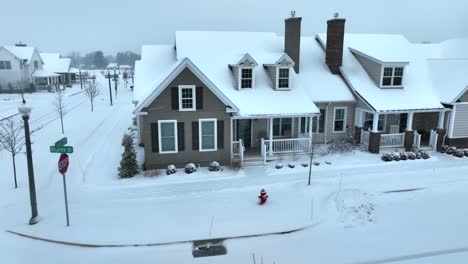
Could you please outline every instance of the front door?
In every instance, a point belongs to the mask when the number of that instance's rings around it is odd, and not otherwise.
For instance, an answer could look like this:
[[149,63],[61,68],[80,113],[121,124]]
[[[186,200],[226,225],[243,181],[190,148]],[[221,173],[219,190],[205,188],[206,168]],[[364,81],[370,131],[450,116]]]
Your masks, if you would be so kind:
[[246,148],[250,148],[251,146],[251,129],[252,123],[250,119],[238,119],[237,122],[237,134],[237,140],[242,139],[244,144],[245,149]]

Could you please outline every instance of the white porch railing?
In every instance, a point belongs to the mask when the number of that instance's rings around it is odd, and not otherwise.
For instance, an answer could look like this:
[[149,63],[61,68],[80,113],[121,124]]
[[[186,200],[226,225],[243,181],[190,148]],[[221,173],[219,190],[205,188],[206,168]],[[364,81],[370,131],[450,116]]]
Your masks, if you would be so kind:
[[371,132],[367,131],[361,130],[361,138],[360,143],[365,145],[369,145],[370,133]]
[[[267,139],[263,139],[262,141],[266,147],[265,150],[265,154],[271,154],[294,153],[308,153],[310,148],[310,138],[289,138],[287,139],[275,139],[271,140]],[[270,151],[270,141],[272,141],[272,148]]]
[[430,134],[429,145],[429,146],[433,148],[433,150],[436,150],[437,148],[438,134],[436,130],[431,130]]
[[384,147],[382,148],[389,147],[402,147],[404,146],[404,142],[405,134],[403,133],[398,133],[394,134],[382,134],[381,136],[380,147]]
[[421,140],[421,135],[416,132],[418,131],[414,131],[413,138],[413,147],[418,148],[420,148]]
[[241,166],[243,166],[244,154],[245,148],[242,139],[238,140],[240,141],[233,141],[232,144],[232,154],[233,158],[239,158],[240,162],[241,162]]

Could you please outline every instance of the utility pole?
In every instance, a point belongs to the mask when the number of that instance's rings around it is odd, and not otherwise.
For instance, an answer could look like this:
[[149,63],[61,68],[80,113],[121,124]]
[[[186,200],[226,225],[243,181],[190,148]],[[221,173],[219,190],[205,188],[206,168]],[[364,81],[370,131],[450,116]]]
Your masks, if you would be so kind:
[[109,87],[110,103],[111,107],[113,105],[112,98],[111,83],[110,71],[109,73],[108,71],[108,77]]
[[114,67],[114,80],[115,88],[116,100],[117,98],[117,78],[116,71],[116,67]]
[[83,82],[82,77],[81,66],[79,69],[80,80],[80,84],[82,90],[83,88]]

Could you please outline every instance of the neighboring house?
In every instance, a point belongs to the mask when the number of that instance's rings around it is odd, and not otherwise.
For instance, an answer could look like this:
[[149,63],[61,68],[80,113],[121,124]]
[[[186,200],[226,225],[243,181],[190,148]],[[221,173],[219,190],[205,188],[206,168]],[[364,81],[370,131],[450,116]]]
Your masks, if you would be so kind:
[[59,75],[59,84],[71,86],[72,80],[72,73],[70,72],[71,66],[71,58],[62,58],[60,53],[40,53],[41,56],[44,62],[44,69],[45,71],[54,73]]
[[120,65],[119,68],[121,72],[128,72],[132,71],[132,66],[128,65]]
[[25,89],[31,89],[33,84],[36,84],[36,79],[39,76],[47,78],[56,76],[52,73],[45,72],[43,69],[43,61],[37,49],[33,47],[29,47],[25,44],[20,43],[13,46],[6,46],[0,47],[0,85],[3,90],[7,90],[13,92],[19,92]]
[[119,65],[116,63],[109,63],[106,68],[106,70],[112,70],[117,69],[117,70],[119,69]]
[[164,167],[171,163],[181,166],[191,162],[204,165],[215,160],[225,164],[235,161],[265,161],[286,154],[302,154],[310,151],[311,141],[326,142],[354,134],[354,111],[356,99],[340,77],[329,73],[321,45],[312,37],[301,37],[301,18],[294,16],[285,20],[285,37],[271,33],[249,32],[176,32],[175,45],[142,46],[142,60],[136,62],[135,85],[135,98],[139,140],[145,147],[145,165],[147,169]]
[[461,147],[468,147],[468,107],[466,95],[468,62],[466,51],[468,40],[447,41],[437,44],[410,43],[407,39],[400,35],[344,34],[345,20],[337,18],[328,21],[328,34],[317,34],[316,39],[323,47],[328,60],[337,62],[337,67],[331,68],[331,72],[342,76],[358,99],[355,115],[355,136],[361,143],[369,145],[369,152],[378,153],[381,148],[395,148],[404,147],[408,150],[414,147],[437,147],[444,143]]

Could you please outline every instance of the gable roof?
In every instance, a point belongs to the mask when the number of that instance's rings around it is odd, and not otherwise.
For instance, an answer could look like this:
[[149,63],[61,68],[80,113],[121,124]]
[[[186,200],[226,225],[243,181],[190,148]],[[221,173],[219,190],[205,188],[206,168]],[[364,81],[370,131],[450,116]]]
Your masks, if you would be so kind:
[[171,70],[168,75],[163,75],[161,79],[155,84],[155,87],[151,93],[141,102],[137,106],[134,112],[137,113],[141,111],[145,107],[149,106],[167,87],[183,70],[187,68],[191,70],[193,74],[203,82],[206,86],[209,89],[227,106],[231,108],[231,112],[238,111],[238,108],[209,80],[190,59],[186,58],[180,60],[175,64],[171,68]]
[[[340,70],[343,75],[353,90],[369,104],[373,108],[377,111],[400,111],[442,109],[443,107],[438,93],[433,87],[429,71],[427,65],[427,58],[438,56],[439,52],[432,44],[417,44],[411,43],[403,37],[399,35],[352,34],[345,34],[343,56],[343,64]],[[403,88],[399,89],[382,89],[373,81],[353,54],[351,50],[357,50],[384,62],[405,62],[409,63],[405,67],[403,79]],[[324,47],[326,42],[327,34],[317,34],[317,38]]]
[[71,59],[67,58],[61,58],[61,57],[60,53],[39,53],[42,58],[44,63],[43,67],[45,71],[57,73],[66,73],[70,71]]
[[451,58],[440,58],[438,59],[429,59],[428,62],[430,74],[434,89],[438,92],[441,102],[450,104],[455,102],[468,90],[468,58],[463,59]]
[[14,56],[18,58],[18,59],[25,60],[29,63],[32,58],[33,55],[35,50],[37,50],[33,47],[27,46],[4,46],[4,48],[14,55]]

